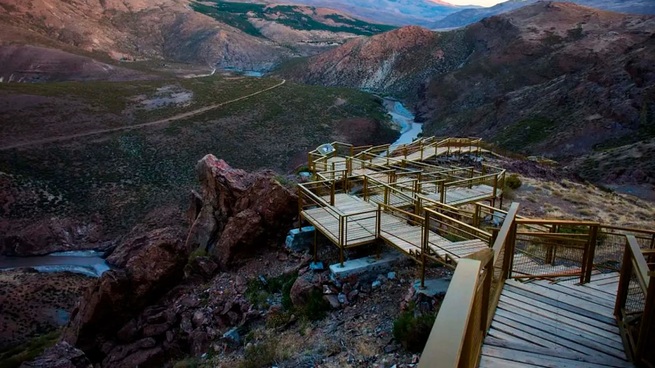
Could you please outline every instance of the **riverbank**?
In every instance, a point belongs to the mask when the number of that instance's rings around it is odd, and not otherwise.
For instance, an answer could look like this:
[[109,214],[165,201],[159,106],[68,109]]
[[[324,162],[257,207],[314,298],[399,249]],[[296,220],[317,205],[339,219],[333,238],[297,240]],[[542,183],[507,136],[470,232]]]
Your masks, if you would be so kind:
[[15,346],[47,333],[57,330],[67,323],[75,306],[85,291],[94,280],[94,278],[69,272],[45,273],[36,272],[30,269],[15,269],[0,271],[0,327],[0,349],[11,346]]
[[19,269],[32,269],[38,272],[44,273],[65,272],[76,273],[91,277],[99,277],[110,268],[102,256],[103,252],[91,251],[74,251],[72,252],[60,252],[54,253],[44,256],[18,257],[0,257],[0,272]]

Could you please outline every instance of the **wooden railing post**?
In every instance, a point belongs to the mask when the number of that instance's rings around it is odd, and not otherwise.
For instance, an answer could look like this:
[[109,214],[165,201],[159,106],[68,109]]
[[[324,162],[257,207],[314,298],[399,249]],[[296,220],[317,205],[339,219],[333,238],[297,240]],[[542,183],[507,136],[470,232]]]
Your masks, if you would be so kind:
[[588,244],[586,251],[585,250],[586,255],[585,262],[583,266],[584,268],[583,278],[580,283],[587,283],[591,281],[591,276],[597,243],[598,235],[599,225],[594,225],[590,227],[590,232]]
[[340,263],[340,267],[343,268],[344,266],[344,247],[346,243],[347,245],[347,239],[344,239],[345,235],[345,226],[346,221],[344,216],[340,216],[339,221],[340,226],[339,227],[340,231],[339,242],[339,249],[340,253],[339,255]]
[[517,222],[512,223],[510,232],[506,240],[504,257],[503,260],[503,271],[502,271],[504,279],[509,279],[512,274],[513,261],[515,249],[516,236],[517,230]]
[[381,204],[378,203],[378,206],[376,216],[376,238],[380,238],[381,228],[381,216],[382,208]]
[[363,192],[364,200],[367,201],[368,201],[368,176],[365,175],[364,178],[363,188]]
[[445,204],[446,202],[446,191],[445,182],[442,182],[441,181],[439,191],[440,189],[440,202]]
[[420,288],[421,290],[425,289],[425,276],[426,258],[426,254],[428,250],[429,244],[430,220],[430,216],[429,211],[426,211],[424,219],[424,225],[422,229],[421,250],[421,283]]
[[335,182],[333,179],[331,183],[330,200],[330,205],[333,206],[335,205]]
[[390,198],[389,187],[385,186],[384,187],[384,196],[383,200],[384,204],[389,205],[390,205]]
[[301,228],[302,226],[302,213],[303,203],[302,190],[300,186],[298,186],[298,228]]
[[[473,226],[477,228],[479,228],[480,224],[480,214],[481,208],[479,204],[477,203],[475,203],[475,207],[473,221]],[[493,219],[493,214],[492,216],[492,221]]]

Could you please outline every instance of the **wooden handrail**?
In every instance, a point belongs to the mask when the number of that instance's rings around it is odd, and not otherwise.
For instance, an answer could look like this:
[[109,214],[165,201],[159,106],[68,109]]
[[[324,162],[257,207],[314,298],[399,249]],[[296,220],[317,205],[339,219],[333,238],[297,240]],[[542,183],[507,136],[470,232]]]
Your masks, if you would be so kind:
[[[491,265],[493,257],[491,250],[485,250],[470,259],[461,259],[458,264],[425,347],[419,363],[419,368],[445,367],[451,368],[462,367],[476,367],[479,359],[481,345],[476,346],[472,343],[483,338],[486,333],[486,325],[491,272]],[[479,316],[474,312],[481,303],[481,312]]]
[[433,210],[428,208],[424,208],[424,211],[432,216],[440,217],[444,217],[460,226],[465,229],[473,232],[473,234],[480,234],[485,237],[485,240],[491,240],[492,234],[483,230],[474,227],[470,225],[437,212]]

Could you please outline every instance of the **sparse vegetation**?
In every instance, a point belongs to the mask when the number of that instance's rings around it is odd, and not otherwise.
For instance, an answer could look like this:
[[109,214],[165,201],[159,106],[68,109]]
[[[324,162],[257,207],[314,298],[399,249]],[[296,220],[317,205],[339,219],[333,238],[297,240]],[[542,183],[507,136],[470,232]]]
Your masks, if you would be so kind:
[[418,311],[414,305],[410,305],[410,307],[405,311],[394,321],[393,328],[393,334],[396,341],[409,351],[416,352],[421,352],[424,348],[436,318],[436,313],[422,314]]
[[206,250],[199,248],[198,248],[189,255],[188,263],[192,263],[196,258],[201,257],[206,257],[208,254]]
[[275,22],[297,30],[316,31],[344,32],[359,35],[371,35],[388,31],[397,28],[392,26],[370,23],[357,19],[350,19],[338,14],[329,14],[325,18],[330,21],[322,22],[316,19],[316,12],[313,16],[305,13],[298,6],[288,5],[278,5],[273,7],[262,4],[240,3],[215,0],[211,0],[213,4],[209,5],[197,2],[190,3],[193,9],[239,29],[255,37],[264,37],[260,32],[249,20],[250,18],[261,19]]
[[506,178],[506,182],[505,183],[506,187],[514,190],[518,189],[522,186],[522,182],[518,174],[511,174]]
[[20,366],[24,362],[33,359],[40,354],[47,348],[55,345],[59,338],[59,332],[52,332],[38,337],[22,345],[4,350],[0,350],[0,368],[15,368]]
[[[294,158],[323,143],[334,140],[335,126],[339,121],[356,117],[375,119],[380,123],[378,142],[392,141],[397,135],[388,125],[387,113],[372,95],[350,89],[299,85],[289,82],[272,93],[265,93],[252,100],[245,100],[171,124],[140,129],[131,132],[108,134],[91,139],[77,140],[14,151],[0,151],[0,171],[11,174],[15,186],[45,193],[32,203],[15,203],[5,216],[9,218],[24,218],[34,216],[67,216],[72,214],[83,216],[99,213],[104,217],[108,232],[119,232],[130,228],[147,213],[162,205],[184,206],[186,202],[186,191],[196,185],[194,163],[210,152],[233,166],[253,171],[264,167],[286,173]],[[20,116],[0,115],[2,136],[12,136],[16,139],[34,139],[35,127],[43,124],[45,118],[61,122],[49,127],[60,135],[87,129],[92,118],[111,126],[130,124],[131,96],[154,93],[159,87],[169,85],[168,81],[126,82],[120,86],[110,83],[103,84],[59,83],[33,85],[19,84],[0,84],[0,95],[9,94],[44,96],[67,96],[97,112],[80,111],[69,117],[60,116],[67,110],[78,108],[74,106],[53,112],[42,106],[23,110]],[[275,85],[280,80],[265,78],[242,78],[233,80],[219,76],[179,82],[181,87],[194,93],[192,105],[217,103]],[[162,107],[169,114],[187,111],[189,107]],[[116,85],[118,89],[103,95],[107,85]],[[104,97],[122,94],[120,103]],[[334,102],[338,98],[347,102],[337,106]],[[101,91],[93,92],[95,85],[102,85]],[[118,110],[125,110],[125,115],[113,115]],[[16,120],[22,124],[8,124]],[[85,116],[87,120],[75,120]]]

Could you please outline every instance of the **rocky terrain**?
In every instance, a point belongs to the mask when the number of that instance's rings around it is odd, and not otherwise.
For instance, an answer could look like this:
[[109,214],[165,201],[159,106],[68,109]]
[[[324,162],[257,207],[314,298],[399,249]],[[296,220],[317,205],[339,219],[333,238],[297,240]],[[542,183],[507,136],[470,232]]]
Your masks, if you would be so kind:
[[58,273],[44,275],[31,270],[12,270],[0,272],[0,327],[0,351],[21,344],[44,334],[57,331],[69,321],[71,312],[85,291],[93,281],[90,277],[68,273]]
[[[430,28],[435,29],[445,29],[465,26],[483,19],[484,18],[500,14],[532,4],[539,0],[509,0],[487,8],[464,9],[448,15],[431,25]],[[576,4],[615,12],[641,14],[655,14],[655,4],[647,0],[626,1],[620,0],[571,0],[570,2]]]
[[[418,267],[408,259],[395,264],[390,272],[375,273],[338,281],[328,278],[328,271],[310,270],[311,250],[291,251],[283,247],[284,230],[293,227],[297,202],[293,190],[284,187],[271,172],[250,173],[230,167],[226,162],[209,155],[197,163],[196,170],[202,190],[193,195],[184,216],[186,223],[150,220],[134,228],[108,259],[115,268],[93,282],[71,315],[71,321],[62,332],[62,341],[24,367],[46,367],[54,361],[78,362],[74,367],[86,367],[90,364],[103,367],[173,367],[190,366],[257,367],[275,365],[283,367],[318,365],[327,367],[393,365],[400,367],[415,367],[420,349],[413,340],[402,339],[394,325],[409,313],[429,315],[438,310],[442,295],[430,298],[415,293],[412,285],[417,276]],[[655,214],[650,203],[629,196],[603,191],[550,163],[489,157],[486,161],[518,173],[523,185],[508,194],[508,200],[521,202],[521,215],[565,219],[588,219],[626,226],[646,227]],[[319,259],[328,265],[338,261],[338,252],[330,243],[320,239]],[[429,267],[429,277],[447,277],[452,273],[442,267]],[[348,250],[348,257],[356,257],[367,250]]]
[[295,79],[307,83],[332,86],[344,86],[401,96],[408,100],[417,100],[426,82],[433,76],[455,70],[468,56],[469,49],[460,45],[466,44],[462,32],[438,33],[416,26],[409,26],[368,38],[361,38],[350,41],[338,48],[324,53],[307,60],[292,61],[282,66],[274,73],[283,77]]
[[[568,3],[540,2],[511,12],[485,19],[460,30],[431,34],[426,30],[407,28],[355,41],[287,69],[283,68],[281,74],[304,82],[362,88],[369,87],[380,93],[391,93],[413,104],[418,119],[425,122],[424,134],[442,136],[453,135],[482,137],[511,150],[557,158],[568,162],[572,158],[598,150],[630,144],[653,137],[653,129],[653,67],[655,18],[651,16],[620,14],[578,6]],[[406,35],[398,43],[388,42],[390,46],[367,49],[394,34]],[[437,48],[427,40],[442,40]],[[428,52],[440,54],[430,59]]]

